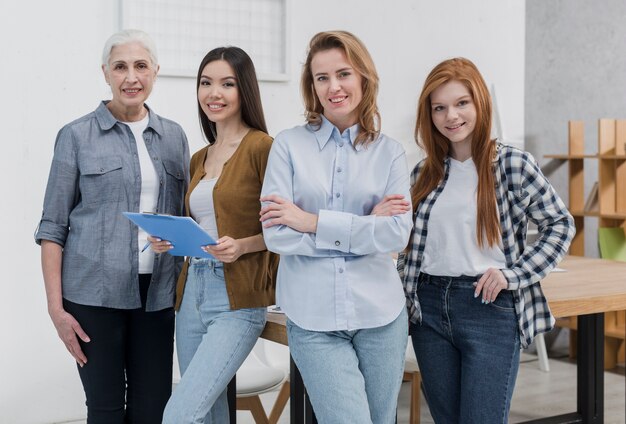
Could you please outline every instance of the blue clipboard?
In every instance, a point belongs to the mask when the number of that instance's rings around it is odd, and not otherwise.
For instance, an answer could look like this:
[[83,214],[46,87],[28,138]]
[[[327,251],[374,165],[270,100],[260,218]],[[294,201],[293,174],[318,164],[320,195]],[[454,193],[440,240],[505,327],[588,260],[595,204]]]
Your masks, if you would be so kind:
[[123,215],[145,231],[150,235],[169,241],[175,246],[168,253],[175,256],[184,256],[193,257],[212,258],[214,257],[201,249],[201,246],[217,244],[215,240],[201,227],[190,217],[173,216],[147,213],[141,213],[123,212]]

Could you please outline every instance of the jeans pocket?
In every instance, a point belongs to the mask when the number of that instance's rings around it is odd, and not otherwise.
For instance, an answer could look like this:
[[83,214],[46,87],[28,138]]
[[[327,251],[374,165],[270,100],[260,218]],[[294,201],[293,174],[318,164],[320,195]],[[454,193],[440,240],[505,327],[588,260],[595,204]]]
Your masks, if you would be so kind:
[[502,311],[511,312],[515,311],[515,305],[512,292],[503,290],[501,291],[493,302],[489,303],[489,305],[497,309]]
[[224,267],[222,266],[215,266],[211,268],[212,272],[212,273],[215,277],[220,279],[223,280],[225,279],[224,272]]

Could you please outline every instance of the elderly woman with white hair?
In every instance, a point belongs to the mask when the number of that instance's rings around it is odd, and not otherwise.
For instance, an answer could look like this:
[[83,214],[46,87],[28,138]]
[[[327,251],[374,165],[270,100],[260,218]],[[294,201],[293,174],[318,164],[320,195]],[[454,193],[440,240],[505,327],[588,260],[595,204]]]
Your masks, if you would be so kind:
[[44,201],[43,214],[35,238],[41,246],[43,271],[49,314],[61,340],[77,363],[86,396],[89,423],[160,423],[164,408],[171,393],[174,322],[173,308],[175,281],[181,265],[179,258],[141,249],[148,237],[121,214],[125,211],[151,211],[175,215],[182,215],[188,176],[189,151],[186,136],[179,125],[156,114],[145,102],[152,90],[159,68],[154,43],[145,32],[126,29],[111,36],[104,46],[102,65],[104,77],[112,92],[112,100],[100,102],[96,110],[64,126],[58,133]]

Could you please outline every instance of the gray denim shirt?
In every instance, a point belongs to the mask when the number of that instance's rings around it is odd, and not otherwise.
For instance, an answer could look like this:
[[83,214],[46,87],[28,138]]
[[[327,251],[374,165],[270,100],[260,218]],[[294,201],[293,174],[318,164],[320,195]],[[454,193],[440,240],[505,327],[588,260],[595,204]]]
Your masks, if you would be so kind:
[[[106,106],[106,100],[95,111],[64,126],[58,133],[44,201],[43,214],[35,235],[36,242],[40,244],[42,239],[53,241],[63,247],[62,290],[65,299],[78,304],[124,309],[141,308],[138,279],[138,254],[137,227],[121,214],[125,211],[138,212],[141,188],[141,171],[135,139],[129,127],[115,119]],[[184,196],[189,180],[189,151],[187,139],[181,127],[172,121],[162,118],[149,109],[149,123],[143,134],[147,149],[153,161],[160,183],[156,212],[174,215],[183,215]],[[181,258],[165,254],[156,254],[145,310],[154,311],[173,306],[176,278],[181,266]]]

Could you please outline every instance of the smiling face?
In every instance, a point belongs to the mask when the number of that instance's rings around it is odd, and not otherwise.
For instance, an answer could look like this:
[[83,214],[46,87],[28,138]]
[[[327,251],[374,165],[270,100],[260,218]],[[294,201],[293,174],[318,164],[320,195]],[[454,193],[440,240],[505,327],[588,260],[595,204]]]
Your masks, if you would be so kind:
[[452,80],[440,86],[432,92],[430,96],[432,120],[434,125],[441,134],[451,142],[451,148],[453,152],[471,152],[471,145],[472,137],[475,127],[477,114],[475,105],[471,94],[466,86],[458,80]]
[[112,99],[108,107],[117,118],[132,115],[143,108],[144,103],[151,93],[159,67],[153,64],[149,53],[139,42],[133,42],[126,44],[118,45],[112,48],[108,66],[102,66],[106,82],[110,85],[112,93]]
[[231,120],[241,120],[241,106],[238,86],[234,71],[229,63],[223,60],[215,60],[207,64],[202,71],[198,88],[198,100],[203,111],[210,121],[217,123],[225,123]]
[[344,52],[338,48],[321,51],[315,54],[311,61],[311,72],[313,77],[315,92],[322,107],[324,116],[342,131],[358,122],[357,110],[363,96],[362,89],[362,77],[352,66],[348,61]]

